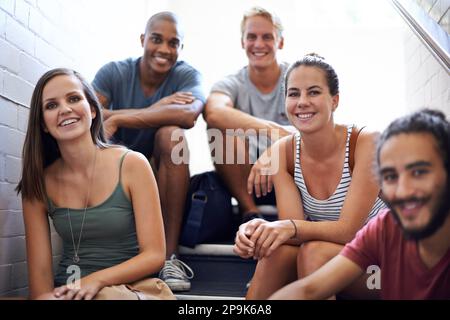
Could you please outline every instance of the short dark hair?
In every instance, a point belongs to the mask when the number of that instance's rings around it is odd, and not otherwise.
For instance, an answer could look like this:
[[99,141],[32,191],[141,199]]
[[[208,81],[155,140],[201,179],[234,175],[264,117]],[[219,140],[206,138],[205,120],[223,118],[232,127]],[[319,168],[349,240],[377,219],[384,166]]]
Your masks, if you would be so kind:
[[150,17],[146,24],[146,26],[144,34],[147,34],[151,29],[154,22],[162,20],[168,21],[172,23],[177,26],[177,31],[179,34],[182,41],[184,37],[184,35],[179,18],[175,13],[168,11],[164,11],[155,14]]
[[333,96],[337,95],[339,92],[339,80],[337,75],[333,67],[321,56],[315,53],[309,53],[299,60],[290,65],[285,75],[284,87],[285,97],[287,94],[287,86],[289,77],[291,72],[295,69],[301,66],[305,66],[316,67],[324,71],[329,89],[330,94]]
[[440,111],[432,109],[424,109],[402,117],[395,120],[384,130],[379,139],[377,147],[377,165],[379,168],[380,162],[380,153],[381,149],[387,140],[394,136],[401,134],[416,133],[428,133],[434,136],[437,145],[439,154],[441,155],[447,174],[448,180],[450,180],[450,161],[449,157],[450,149],[450,123],[446,120],[446,116]]

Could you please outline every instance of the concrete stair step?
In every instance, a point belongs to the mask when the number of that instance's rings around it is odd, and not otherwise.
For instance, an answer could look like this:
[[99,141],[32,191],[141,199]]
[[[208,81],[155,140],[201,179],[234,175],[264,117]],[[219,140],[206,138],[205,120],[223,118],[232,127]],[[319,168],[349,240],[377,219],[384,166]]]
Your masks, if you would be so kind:
[[215,299],[244,299],[247,290],[246,286],[253,274],[256,266],[256,261],[249,259],[243,259],[233,253],[233,244],[202,244],[195,247],[196,248],[179,247],[179,258],[193,269],[194,273],[194,277],[191,281],[191,291],[175,293],[180,300]]
[[[176,292],[175,294],[179,300],[239,300],[244,299],[247,291],[247,285],[253,275],[256,265],[256,261],[251,259],[242,259],[233,252],[233,238],[228,242],[222,243],[200,244],[193,248],[183,246],[179,246],[179,258],[194,270],[194,277],[191,281],[191,290],[184,292]],[[277,219],[277,212],[276,207],[269,205],[259,205],[258,209],[268,221],[272,221]],[[239,214],[236,204],[233,209],[235,215]]]

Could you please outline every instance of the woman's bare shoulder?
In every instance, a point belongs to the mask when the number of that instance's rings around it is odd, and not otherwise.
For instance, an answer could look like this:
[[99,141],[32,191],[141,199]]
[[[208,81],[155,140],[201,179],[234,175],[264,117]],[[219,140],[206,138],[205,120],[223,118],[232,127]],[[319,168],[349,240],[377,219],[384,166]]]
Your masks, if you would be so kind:
[[363,139],[376,139],[379,137],[380,133],[380,132],[370,127],[366,126],[360,128],[360,131],[358,139],[358,141],[360,136]]

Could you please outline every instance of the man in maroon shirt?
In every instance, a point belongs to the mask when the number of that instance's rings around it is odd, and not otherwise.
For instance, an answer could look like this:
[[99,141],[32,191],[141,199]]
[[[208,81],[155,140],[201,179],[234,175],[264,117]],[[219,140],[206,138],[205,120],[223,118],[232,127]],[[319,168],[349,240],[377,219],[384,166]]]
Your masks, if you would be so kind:
[[366,272],[381,271],[371,275],[365,284],[368,289],[380,289],[382,299],[450,299],[450,129],[450,125],[442,112],[431,110],[423,110],[396,120],[385,131],[380,138],[377,153],[377,162],[383,197],[390,210],[381,213],[358,232],[354,240],[347,244],[340,254],[314,273],[283,288],[270,297],[272,299],[318,299],[327,298],[345,289]]

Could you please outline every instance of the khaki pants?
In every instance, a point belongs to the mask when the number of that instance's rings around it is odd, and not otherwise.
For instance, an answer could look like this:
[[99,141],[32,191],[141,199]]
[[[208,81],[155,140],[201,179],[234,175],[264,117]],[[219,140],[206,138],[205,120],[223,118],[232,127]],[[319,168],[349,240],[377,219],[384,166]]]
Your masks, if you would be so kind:
[[176,300],[176,299],[172,292],[165,282],[157,278],[150,278],[137,281],[131,284],[108,286],[98,292],[94,299],[97,300]]

